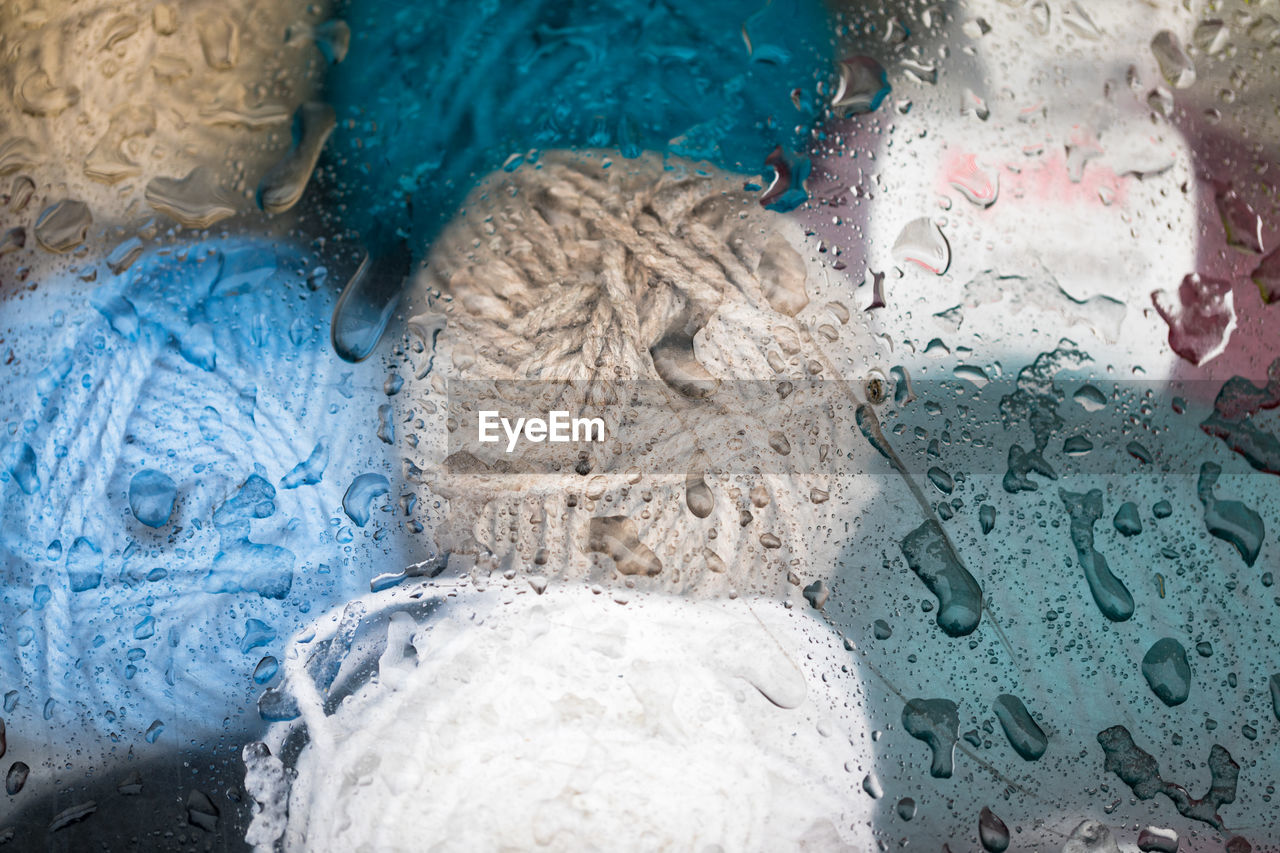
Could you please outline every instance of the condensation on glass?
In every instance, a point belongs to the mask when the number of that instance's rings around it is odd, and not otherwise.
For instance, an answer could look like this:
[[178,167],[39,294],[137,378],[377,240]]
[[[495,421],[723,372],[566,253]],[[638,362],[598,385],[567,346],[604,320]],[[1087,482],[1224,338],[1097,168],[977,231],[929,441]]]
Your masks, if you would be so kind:
[[[528,849],[865,849],[1257,852],[1280,848],[1275,803],[1280,675],[1272,629],[1280,476],[1280,350],[1273,326],[1280,293],[1280,8],[1273,2],[1114,3],[1097,0],[632,3],[180,3],[31,1],[0,9],[0,566],[0,771],[6,779],[0,838],[20,849]],[[556,443],[527,430],[481,440],[483,412],[548,420],[554,411],[603,420],[602,439]]]

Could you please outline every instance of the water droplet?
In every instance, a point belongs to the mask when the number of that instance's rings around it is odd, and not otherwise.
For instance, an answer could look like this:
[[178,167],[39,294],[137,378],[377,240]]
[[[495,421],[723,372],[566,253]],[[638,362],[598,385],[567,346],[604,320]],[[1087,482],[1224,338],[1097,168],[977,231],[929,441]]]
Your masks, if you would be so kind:
[[198,18],[197,25],[200,44],[207,65],[213,70],[228,70],[234,67],[238,59],[239,43],[239,27],[228,15],[210,9]]
[[144,733],[144,737],[147,743],[155,743],[164,730],[165,724],[159,720],[153,720]]
[[155,632],[155,619],[148,615],[138,622],[134,627],[133,632],[133,636],[135,640],[143,640],[151,638]]
[[202,411],[197,423],[202,439],[208,442],[216,442],[221,435],[222,421],[219,411],[213,407],[205,406]]
[[37,469],[37,461],[34,451],[30,445],[24,442],[12,442],[6,446],[4,454],[4,463],[7,470],[22,491],[28,495],[35,494],[41,487]]
[[[35,192],[35,183],[28,175],[20,175],[14,179],[9,196],[10,209],[15,213],[20,213],[25,209]],[[0,175],[6,174],[13,169],[10,168],[6,171],[7,166],[12,167],[12,163],[6,164],[5,158],[9,157],[9,150],[12,146],[12,140],[10,144],[0,145]]]
[[95,801],[90,800],[70,806],[55,815],[48,825],[48,832],[57,832],[71,825],[85,820],[94,814],[98,807]]
[[877,309],[885,308],[887,304],[884,289],[885,273],[868,269],[867,274],[870,279],[872,293],[872,297],[869,303],[864,310],[869,311]]
[[893,379],[894,397],[895,403],[900,406],[904,406],[916,400],[911,380],[908,372],[904,367],[895,366],[890,368],[890,374]]
[[410,271],[410,256],[405,246],[397,244],[390,252],[369,254],[365,257],[343,290],[335,307],[331,325],[331,342],[339,357],[351,362],[358,362],[372,354],[401,298],[402,286]]
[[1106,407],[1107,401],[1102,391],[1090,384],[1085,384],[1080,386],[1073,395],[1073,400],[1083,407],[1088,412],[1096,412]]
[[71,592],[81,592],[96,588],[100,585],[103,567],[103,558],[101,552],[93,542],[84,537],[77,537],[67,553],[66,568]]
[[1179,845],[1179,837],[1175,830],[1152,826],[1148,826],[1141,830],[1137,841],[1138,849],[1144,853],[1178,853]]
[[137,17],[127,14],[119,14],[109,19],[105,27],[105,31],[99,46],[99,51],[109,51],[136,33],[140,27]]
[[1048,35],[1050,28],[1050,19],[1051,15],[1049,6],[1046,0],[1036,0],[1029,6],[1030,20],[1030,27],[1035,34],[1042,35]]
[[1143,530],[1137,506],[1131,502],[1125,502],[1119,509],[1113,519],[1114,528],[1123,535],[1129,537],[1139,534]]
[[255,418],[257,387],[251,384],[245,386],[239,390],[236,401],[236,406],[241,415],[249,422],[255,422]]
[[714,508],[714,496],[705,481],[701,468],[691,468],[686,476],[685,489],[686,504],[691,513],[698,518],[706,518],[711,514]]
[[1264,303],[1272,304],[1280,300],[1280,248],[1277,248],[1265,257],[1254,270],[1251,274],[1252,279],[1258,287]]
[[914,263],[937,275],[945,274],[950,264],[951,253],[949,244],[942,232],[929,217],[922,217],[911,221],[904,226],[894,244],[892,252],[894,258],[899,264]]
[[1097,23],[1078,0],[1074,0],[1064,11],[1063,22],[1068,27],[1077,35],[1091,41],[1096,41],[1102,38],[1104,33]]
[[345,514],[359,527],[364,527],[369,519],[374,499],[389,492],[389,482],[385,476],[375,473],[366,473],[358,476],[353,480],[343,497],[342,503]]
[[635,523],[626,516],[593,517],[590,521],[587,550],[608,555],[614,562],[620,574],[629,575],[654,576],[662,572],[662,564],[657,555],[640,541]]
[[980,621],[982,608],[982,590],[974,578],[960,562],[939,523],[930,519],[912,531],[901,543],[901,548],[911,569],[939,600],[937,623],[949,636],[964,636],[975,630]]
[[143,778],[138,770],[132,771],[117,784],[117,792],[124,796],[136,796],[142,793],[143,787]]
[[330,65],[341,63],[345,58],[349,49],[351,34],[349,25],[341,19],[335,19],[321,24],[314,29],[313,36],[316,46],[320,49],[326,60]]
[[156,112],[150,105],[126,105],[117,110],[112,116],[106,130],[84,160],[84,174],[93,180],[110,185],[141,174],[141,166],[131,159],[125,149],[126,142],[133,138],[149,136],[156,129]]
[[[40,160],[39,151],[33,141],[23,136],[14,136],[0,144],[0,177],[19,171],[26,171],[39,164]],[[34,184],[29,177],[19,176],[15,181],[10,203],[16,212],[22,210],[19,201],[24,205],[34,191]],[[20,185],[24,188],[21,198],[17,191]],[[30,184],[29,192],[25,187]]]
[[932,484],[944,495],[950,495],[954,490],[955,482],[949,473],[935,466],[929,468],[926,475]]
[[13,227],[4,231],[0,236],[0,257],[22,249],[26,244],[26,230],[21,227]]
[[1234,546],[1248,566],[1252,566],[1258,557],[1265,535],[1265,528],[1261,515],[1240,501],[1217,499],[1214,494],[1214,489],[1222,470],[1216,463],[1206,462],[1201,466],[1196,493],[1204,507],[1204,522],[1211,535]]
[[1157,311],[1169,326],[1168,340],[1171,348],[1180,356],[1195,365],[1203,364],[1225,351],[1236,324],[1232,288],[1229,281],[1191,274],[1183,278],[1176,295],[1166,291],[1152,292],[1152,301]]
[[685,333],[680,332],[667,335],[650,350],[656,371],[666,384],[685,397],[699,399],[711,396],[720,384],[696,358],[692,337]]
[[287,693],[278,688],[271,688],[263,692],[258,701],[259,716],[266,722],[281,722],[296,719],[300,714],[296,701]]
[[1080,456],[1085,455],[1092,451],[1093,447],[1093,443],[1083,436],[1071,436],[1064,441],[1063,446],[1063,453],[1069,456]]
[[87,205],[75,199],[62,199],[44,210],[36,221],[34,232],[38,243],[49,252],[62,253],[70,251],[83,243],[92,224],[92,216]]
[[995,507],[989,504],[982,504],[979,509],[979,517],[980,527],[984,535],[989,534],[994,527],[996,518],[996,511]]
[[379,423],[376,433],[377,437],[384,443],[390,445],[394,445],[395,441],[395,428],[394,424],[392,406],[388,404],[383,404],[378,407],[377,412]]
[[886,72],[879,62],[868,56],[853,56],[839,62],[839,79],[831,107],[845,115],[874,112],[891,91]]
[[215,174],[208,168],[202,166],[195,168],[182,178],[157,177],[148,182],[145,191],[146,202],[154,209],[171,217],[186,227],[205,229],[235,213],[234,203],[226,196]]
[[1222,19],[1214,18],[1204,20],[1198,23],[1193,33],[1192,41],[1201,52],[1210,55],[1214,55],[1221,52],[1229,43],[1230,35],[1230,29]]
[[205,793],[193,789],[187,797],[186,806],[188,823],[206,832],[211,833],[216,832],[219,810]]
[[957,366],[953,369],[953,374],[959,379],[965,380],[975,385],[976,387],[981,388],[988,384],[990,380],[984,369],[975,365],[962,364]]
[[290,325],[289,330],[289,341],[296,347],[300,347],[306,342],[309,324],[301,317],[296,317]]
[[1025,761],[1037,761],[1045,752],[1048,744],[1047,736],[1034,719],[1019,698],[1010,694],[1001,694],[993,704],[993,709],[1012,747]]
[[276,638],[277,634],[274,628],[261,620],[254,618],[248,618],[245,623],[244,633],[239,642],[240,651],[246,654],[253,649],[266,645]]
[[892,628],[884,619],[877,619],[873,624],[873,634],[877,640],[888,640],[892,635]]
[[803,594],[810,606],[817,610],[823,610],[829,597],[830,590],[820,578],[803,588]]
[[1100,732],[1096,738],[1106,754],[1104,769],[1114,773],[1141,799],[1147,800],[1160,793],[1168,797],[1180,814],[1186,817],[1202,821],[1225,833],[1222,818],[1216,813],[1221,805],[1235,800],[1240,767],[1225,748],[1215,743],[1211,748],[1208,762],[1211,778],[1208,793],[1202,798],[1193,798],[1184,787],[1162,779],[1157,759],[1136,745],[1130,732],[1123,726],[1117,725]]
[[789,212],[805,202],[808,198],[805,183],[813,165],[807,156],[790,154],[778,144],[765,159],[765,168],[772,171],[772,178],[768,187],[761,195],[759,201],[762,207],[777,212]]
[[1235,247],[1258,253],[1263,252],[1262,235],[1262,220],[1256,212],[1232,187],[1228,186],[1219,190],[1215,195],[1215,200],[1224,228],[1228,244]]
[[208,372],[212,372],[216,366],[216,351],[212,326],[207,323],[195,323],[181,331],[177,341],[180,355],[190,363]]
[[902,715],[903,728],[912,736],[928,744],[932,752],[931,775],[936,778],[951,778],[954,767],[954,750],[958,736],[958,708],[954,702],[943,698],[926,700],[917,698],[909,701],[904,708]]
[[911,821],[914,817],[917,810],[917,806],[915,800],[909,797],[904,797],[897,802],[896,811],[899,817],[904,821]]
[[1099,609],[1109,620],[1118,622],[1128,620],[1134,613],[1134,602],[1132,596],[1123,583],[1111,570],[1104,556],[1095,549],[1093,524],[1102,517],[1102,495],[1100,490],[1095,489],[1085,494],[1073,493],[1061,488],[1059,494],[1071,519],[1070,534],[1092,595]]
[[117,245],[107,256],[106,263],[111,272],[117,275],[127,270],[142,254],[144,247],[140,239],[132,237]]
[[14,101],[25,112],[34,116],[53,117],[80,102],[80,90],[73,86],[58,86],[43,68],[36,67],[29,61],[20,61],[15,64],[13,76],[17,81],[14,90]]
[[900,65],[908,77],[919,83],[927,85],[936,85],[938,78],[938,63],[934,61],[925,61],[909,58],[905,58],[900,61]]
[[1008,849],[1010,842],[1010,835],[1007,825],[987,807],[983,807],[979,816],[979,834],[982,845],[990,853],[1003,853]]
[[999,178],[997,173],[986,170],[978,166],[976,155],[963,155],[952,165],[947,177],[949,184],[958,191],[970,202],[983,208],[989,207],[997,201],[999,189]]
[[1155,503],[1152,508],[1153,515],[1158,519],[1168,518],[1172,513],[1172,507],[1170,503],[1164,499]]
[[883,788],[878,778],[873,773],[869,773],[864,776],[862,784],[863,789],[872,799],[879,799],[883,797],[884,793]]
[[252,520],[270,517],[276,511],[274,487],[257,473],[249,476],[238,491],[214,510],[213,522],[219,534],[220,546],[209,572],[204,578],[203,585],[206,591],[216,593],[254,592],[266,598],[283,598],[292,586],[292,570],[296,557],[290,550],[276,545],[254,543],[249,539]]
[[1177,36],[1169,30],[1162,30],[1156,34],[1151,43],[1151,50],[1156,59],[1165,80],[1176,89],[1187,89],[1195,83],[1196,75],[1194,64],[1183,48]]
[[990,111],[985,99],[970,89],[965,88],[961,96],[961,114],[974,116],[981,121],[986,121],[989,117]]
[[257,189],[257,203],[262,210],[272,214],[285,211],[293,207],[301,197],[309,181],[324,145],[336,125],[336,116],[332,106],[319,102],[307,102],[299,107],[293,118],[292,143],[288,152],[264,176]]
[[926,345],[924,350],[925,354],[937,358],[939,358],[950,354],[951,350],[941,338],[932,338]]
[[133,476],[130,484],[128,497],[131,510],[139,522],[153,528],[159,528],[167,524],[172,513],[176,496],[176,485],[172,479],[162,472],[152,469],[144,469]]
[[1135,459],[1144,464],[1151,464],[1153,461],[1153,457],[1149,449],[1135,439],[1126,445],[1126,451]]
[[258,663],[255,668],[252,676],[255,683],[262,685],[268,683],[274,678],[278,671],[279,667],[278,660],[274,657],[269,655],[262,658]]
[[41,396],[47,396],[59,387],[69,373],[74,363],[73,352],[70,348],[64,347],[57,351],[50,359],[49,363],[36,378],[36,387]]
[[772,431],[769,436],[768,441],[770,448],[780,455],[789,455],[791,451],[791,444],[784,433],[777,431]]
[[289,489],[295,489],[303,485],[314,485],[324,478],[324,468],[329,465],[329,449],[324,442],[316,442],[316,446],[311,449],[311,455],[294,466],[292,470],[280,480],[280,488]]
[[584,490],[584,494],[587,499],[593,501],[598,500],[602,498],[607,489],[608,482],[607,478],[598,475],[590,478]]
[[1147,105],[1154,112],[1166,118],[1171,118],[1174,110],[1174,100],[1171,92],[1163,87],[1158,87],[1151,90],[1147,96]]
[[11,796],[18,794],[23,789],[29,776],[30,770],[27,764],[18,760],[11,765],[6,775],[5,786],[6,793]]

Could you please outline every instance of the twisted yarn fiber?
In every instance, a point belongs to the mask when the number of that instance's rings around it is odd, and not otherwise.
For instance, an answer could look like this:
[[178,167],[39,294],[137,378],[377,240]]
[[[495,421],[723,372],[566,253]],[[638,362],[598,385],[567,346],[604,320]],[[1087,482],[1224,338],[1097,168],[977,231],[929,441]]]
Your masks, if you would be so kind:
[[[783,557],[800,558],[811,507],[797,507],[802,477],[751,473],[755,456],[768,450],[767,428],[780,429],[784,422],[726,379],[770,378],[763,340],[807,305],[805,262],[782,231],[787,221],[760,208],[735,179],[714,169],[651,154],[605,165],[603,152],[553,152],[513,173],[497,173],[480,185],[434,245],[417,292],[439,292],[447,323],[438,348],[450,358],[453,378],[491,380],[543,380],[543,386],[572,385],[599,403],[627,400],[636,380],[666,387],[667,408],[649,416],[674,426],[619,454],[601,449],[591,471],[596,493],[578,502],[587,480],[576,472],[515,474],[481,466],[461,475],[456,467],[431,486],[451,499],[446,548],[536,562],[542,572],[573,577],[613,576],[613,564],[588,559],[602,516],[627,519],[609,534],[627,542],[625,560],[613,555],[619,572],[668,590],[776,591]],[[720,480],[732,495],[754,494],[754,506],[720,494],[702,514],[692,512],[686,490],[712,467],[724,473]],[[701,415],[684,408],[690,397],[706,396],[718,413],[735,412],[734,434],[745,444],[727,450]],[[785,544],[765,553],[757,542],[764,533]],[[440,470],[443,455],[418,460],[423,471]],[[650,475],[640,480],[635,465],[643,465]]]
[[[759,427],[786,428],[784,419],[734,399],[737,384],[716,379],[772,377],[764,341],[807,305],[806,265],[786,234],[787,219],[762,210],[731,175],[653,154],[607,163],[604,152],[557,152],[482,181],[435,243],[409,298],[428,307],[408,324],[431,368],[395,398],[425,440],[409,442],[410,466],[450,501],[441,546],[477,557],[476,586],[487,568],[540,575],[553,584],[504,584],[417,622],[398,607],[422,592],[406,586],[378,593],[391,615],[376,678],[327,711],[302,657],[287,678],[309,692],[300,702],[311,739],[298,758],[287,801],[278,792],[286,769],[255,754],[247,785],[276,797],[250,830],[267,844],[284,833],[283,849],[407,849],[430,837],[435,849],[704,849],[870,849],[869,833],[850,823],[859,806],[845,760],[871,755],[860,714],[849,711],[861,685],[834,662],[846,654],[835,636],[805,611],[796,614],[775,600],[793,574],[790,564],[831,565],[807,558],[815,514],[799,476],[753,472],[752,460],[766,444]],[[517,471],[477,459],[470,469],[445,464],[447,422],[473,401],[464,395],[439,406],[442,375],[497,388],[526,385],[586,391],[600,401],[629,403],[637,384],[664,388],[667,405],[645,413],[649,421],[689,421],[648,441],[614,455],[611,446],[631,439],[624,429],[597,452],[590,476]],[[718,454],[691,403],[742,415],[727,432],[747,445],[735,454]],[[707,448],[698,472],[715,505],[692,512],[686,475],[691,442]],[[848,716],[852,753],[818,724]],[[654,594],[611,612],[629,590]],[[272,751],[281,755],[287,729],[275,728]],[[735,493],[752,494],[750,524]],[[767,531],[780,543],[767,552],[758,542]],[[607,598],[582,581],[615,587]]]
[[[778,219],[760,210],[730,175],[652,154],[602,167],[603,155],[551,152],[534,168],[526,167],[481,186],[435,244],[428,266],[428,283],[454,298],[449,320],[459,342],[474,341],[478,362],[462,373],[479,377],[612,382],[673,377],[661,362],[665,350],[691,338],[726,303],[744,304],[792,315],[806,305],[804,260],[775,228]],[[684,370],[699,370],[688,342]]]
[[759,169],[775,145],[798,150],[822,109],[812,92],[831,49],[831,26],[824,5],[816,0],[698,0],[491,0],[462,4],[445,0],[363,0],[339,5],[352,30],[349,57],[332,72],[328,95],[340,118],[328,156],[340,179],[337,191],[349,205],[347,224],[366,234],[378,228],[408,229],[425,244],[449,221],[477,178],[501,166],[512,153],[586,146],[615,147],[628,154],[655,149],[714,163],[717,167],[749,174]]

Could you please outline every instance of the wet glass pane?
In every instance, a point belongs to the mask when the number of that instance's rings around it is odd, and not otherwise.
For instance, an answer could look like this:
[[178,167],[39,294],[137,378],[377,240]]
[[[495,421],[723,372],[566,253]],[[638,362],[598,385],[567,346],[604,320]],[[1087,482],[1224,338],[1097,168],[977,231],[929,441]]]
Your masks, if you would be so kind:
[[345,850],[1038,851],[1101,853],[1280,850],[1280,650],[1274,637],[1280,496],[1280,197],[1280,6],[1272,0],[894,0],[628,0],[99,2],[16,0],[0,6],[0,471],[0,848],[19,850]]

